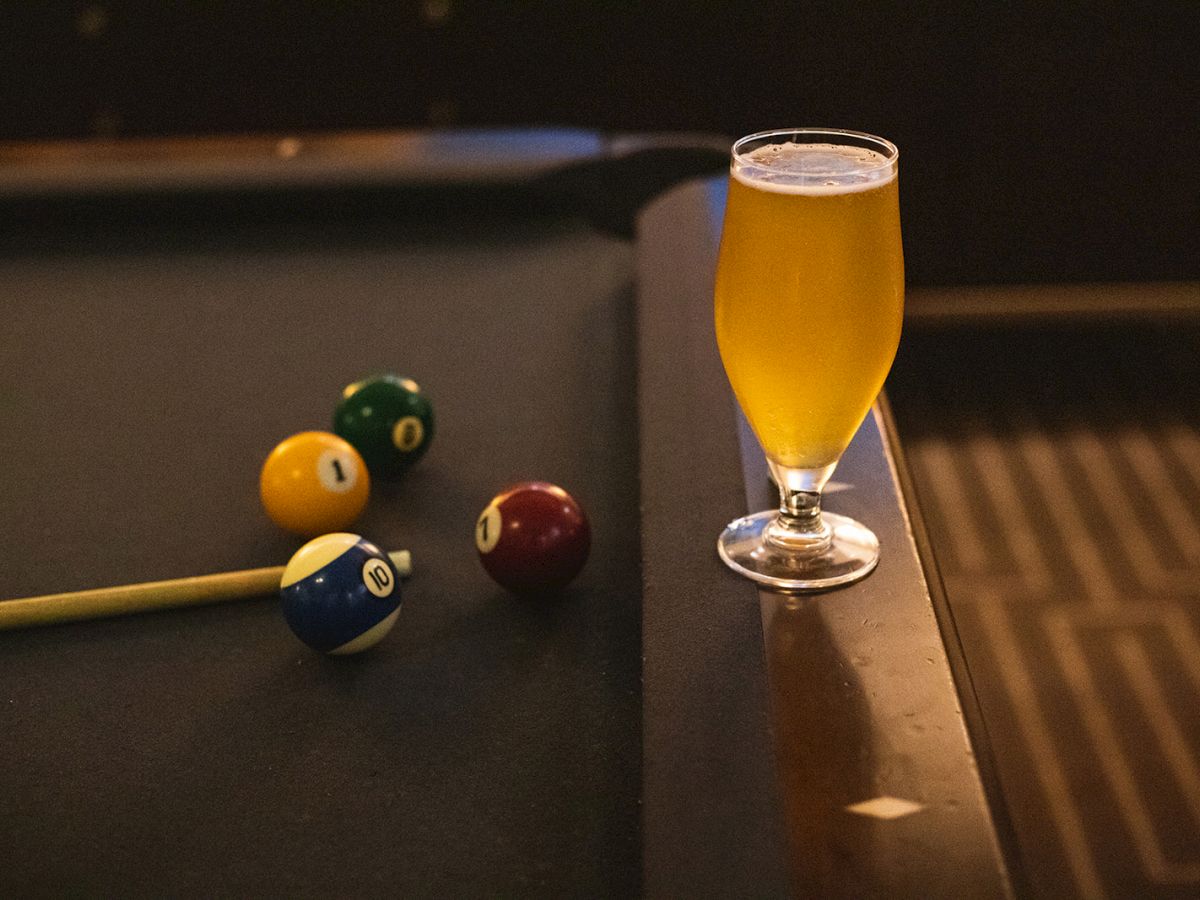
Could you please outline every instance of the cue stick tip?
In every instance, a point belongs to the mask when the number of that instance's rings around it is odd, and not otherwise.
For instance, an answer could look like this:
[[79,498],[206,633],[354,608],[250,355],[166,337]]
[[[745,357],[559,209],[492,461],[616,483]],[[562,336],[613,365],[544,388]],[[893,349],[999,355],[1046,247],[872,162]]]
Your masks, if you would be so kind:
[[397,571],[401,577],[407,577],[411,575],[412,569],[412,559],[411,552],[407,550],[399,550],[397,551],[392,551],[387,554]]

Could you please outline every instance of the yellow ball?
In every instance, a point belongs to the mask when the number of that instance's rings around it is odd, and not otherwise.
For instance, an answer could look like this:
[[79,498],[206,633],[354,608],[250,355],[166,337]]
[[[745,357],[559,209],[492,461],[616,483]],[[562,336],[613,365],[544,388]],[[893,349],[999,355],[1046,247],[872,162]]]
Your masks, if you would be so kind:
[[332,433],[309,431],[290,436],[273,449],[265,461],[260,476],[260,497],[267,515],[281,528],[303,536],[312,536],[346,530],[362,513],[369,495],[369,475],[362,458],[352,445]]

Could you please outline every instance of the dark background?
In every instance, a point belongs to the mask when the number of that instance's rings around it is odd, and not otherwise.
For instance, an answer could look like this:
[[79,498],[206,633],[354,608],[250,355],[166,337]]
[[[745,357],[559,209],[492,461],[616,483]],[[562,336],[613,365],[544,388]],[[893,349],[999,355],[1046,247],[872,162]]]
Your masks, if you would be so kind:
[[1042,4],[869,2],[639,2],[635,0],[425,0],[421,2],[200,2],[53,2],[0,6],[0,139],[42,139],[452,126],[575,125],[607,131],[699,130],[734,136],[768,127],[823,124],[887,135],[901,147],[909,276],[913,283],[1190,279],[1200,277],[1200,63],[1200,4],[1190,1],[1127,4],[1056,2]]

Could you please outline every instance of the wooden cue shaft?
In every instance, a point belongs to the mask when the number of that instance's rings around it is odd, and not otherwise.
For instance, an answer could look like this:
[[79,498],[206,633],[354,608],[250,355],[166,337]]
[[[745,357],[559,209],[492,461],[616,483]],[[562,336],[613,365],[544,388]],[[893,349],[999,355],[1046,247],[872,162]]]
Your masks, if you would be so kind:
[[[208,604],[267,595],[278,592],[285,566],[272,567],[174,579],[0,601],[0,631],[130,614],[139,612]],[[388,554],[402,577],[411,574],[411,556],[408,551],[395,551]]]

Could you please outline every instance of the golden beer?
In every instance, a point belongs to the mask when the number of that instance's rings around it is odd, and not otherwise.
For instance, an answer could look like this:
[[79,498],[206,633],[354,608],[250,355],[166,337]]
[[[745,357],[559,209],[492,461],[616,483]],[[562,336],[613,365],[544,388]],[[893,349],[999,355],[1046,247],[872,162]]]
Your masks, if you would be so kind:
[[788,468],[813,469],[834,464],[848,445],[883,384],[898,348],[905,292],[895,162],[869,149],[836,145],[784,143],[764,146],[733,163],[715,286],[715,325],[720,353],[736,397],[769,458]]

